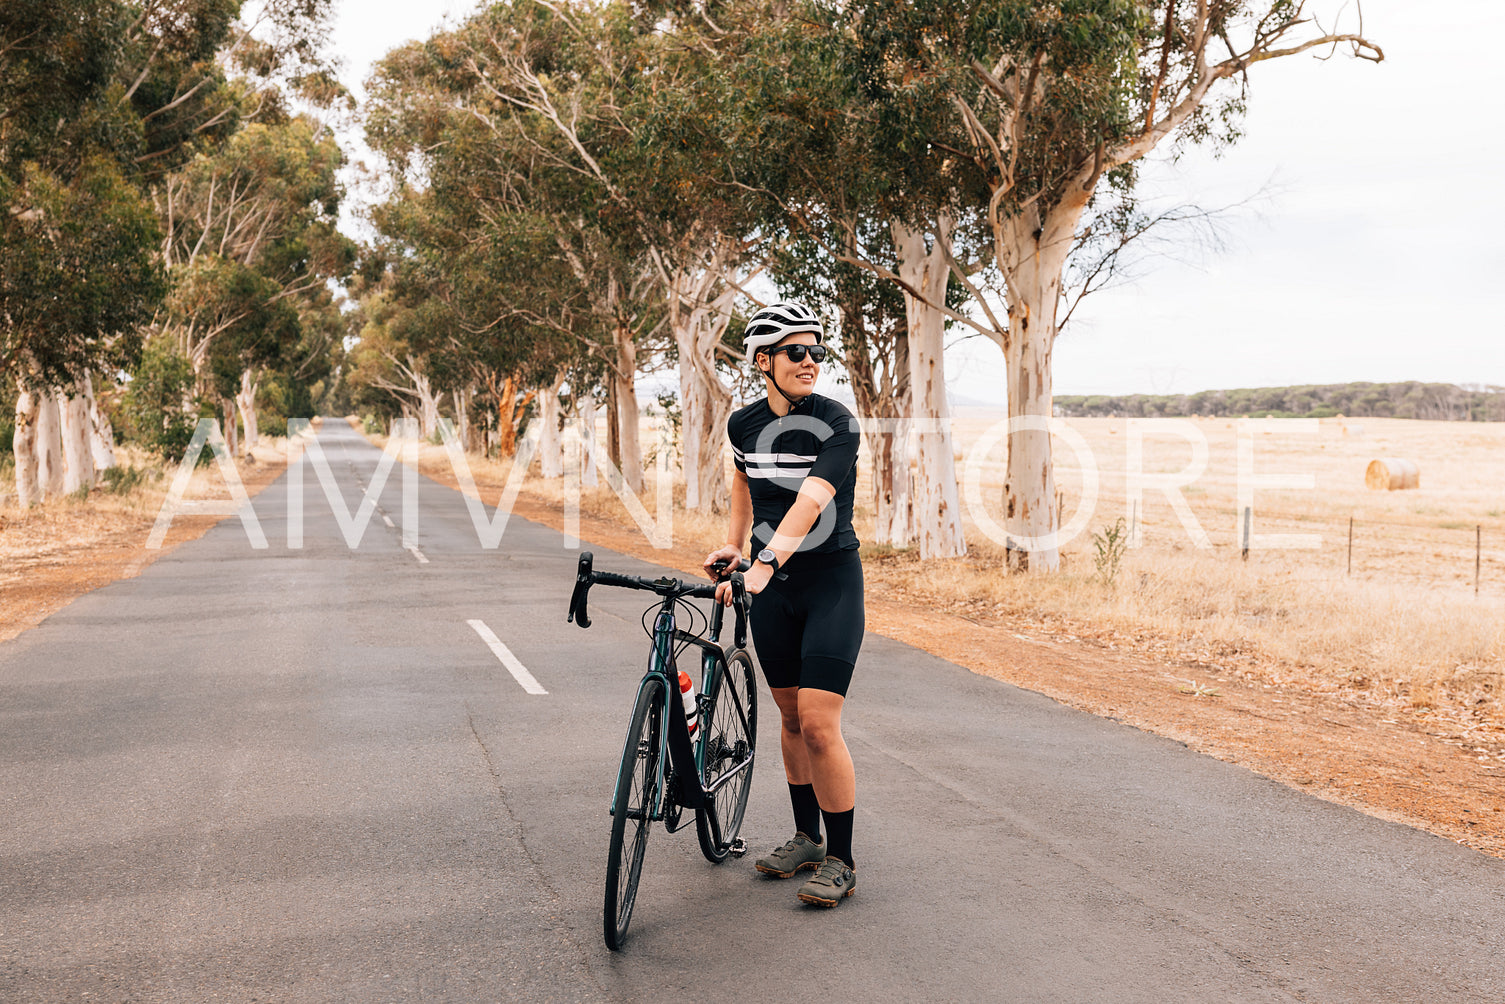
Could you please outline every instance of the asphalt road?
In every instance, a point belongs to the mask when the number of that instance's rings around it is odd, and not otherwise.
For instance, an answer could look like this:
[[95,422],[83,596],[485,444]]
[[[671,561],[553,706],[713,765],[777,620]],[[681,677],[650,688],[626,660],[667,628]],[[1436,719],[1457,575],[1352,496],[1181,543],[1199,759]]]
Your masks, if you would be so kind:
[[[0,1000],[9,1001],[917,1001],[1505,1001],[1505,861],[1296,792],[1153,735],[1069,709],[876,636],[868,636],[845,718],[857,770],[858,893],[834,912],[800,906],[792,883],[761,879],[746,858],[714,867],[702,860],[692,831],[652,834],[628,946],[614,955],[601,944],[600,919],[610,788],[647,642],[639,623],[647,594],[595,589],[590,631],[563,622],[576,554],[556,532],[513,517],[497,550],[483,550],[460,495],[421,478],[417,551],[403,548],[400,473],[395,470],[358,548],[348,547],[312,472],[305,477],[304,547],[288,549],[286,477],[253,504],[271,547],[255,551],[235,518],[128,579],[88,595],[0,649]],[[772,703],[764,697],[757,771],[744,835],[758,852],[791,832]],[[328,421],[319,439],[352,509],[380,455],[341,422]],[[468,621],[482,620],[548,692],[528,694]],[[596,567],[645,574],[652,566],[596,548]]]

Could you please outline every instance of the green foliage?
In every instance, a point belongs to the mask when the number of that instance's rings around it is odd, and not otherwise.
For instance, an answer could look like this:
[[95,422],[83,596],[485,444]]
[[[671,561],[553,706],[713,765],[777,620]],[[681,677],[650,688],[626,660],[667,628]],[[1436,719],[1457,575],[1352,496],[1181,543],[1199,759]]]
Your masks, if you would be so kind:
[[100,486],[107,492],[117,495],[128,495],[140,488],[155,482],[161,478],[163,472],[157,467],[137,467],[133,465],[118,466],[106,469],[100,476]]
[[[168,288],[159,257],[164,242],[148,192],[169,174],[237,132],[244,107],[273,118],[281,111],[276,91],[243,78],[230,81],[218,56],[237,39],[242,0],[185,0],[162,9],[122,0],[8,0],[0,17],[0,283],[0,371],[43,383],[69,384],[91,370],[129,369],[140,347],[139,330],[151,319]],[[330,12],[331,0],[266,4],[276,42],[235,47],[264,51],[263,75],[311,71],[311,48]]]
[[86,161],[71,180],[26,164],[19,178],[0,178],[0,224],[0,371],[23,371],[40,383],[71,383],[91,368],[128,367],[139,349],[139,327],[147,321],[166,288],[156,253],[161,237],[153,210],[107,158],[97,157]]
[[1094,532],[1091,537],[1094,548],[1093,560],[1098,578],[1107,587],[1112,587],[1120,570],[1120,565],[1128,544],[1128,532],[1124,518],[1120,517],[1112,525],[1104,527],[1101,532]]
[[199,409],[192,397],[194,379],[191,365],[164,339],[158,339],[148,344],[123,398],[121,411],[126,427],[125,432],[129,440],[155,452],[174,464],[181,460],[192,438]]

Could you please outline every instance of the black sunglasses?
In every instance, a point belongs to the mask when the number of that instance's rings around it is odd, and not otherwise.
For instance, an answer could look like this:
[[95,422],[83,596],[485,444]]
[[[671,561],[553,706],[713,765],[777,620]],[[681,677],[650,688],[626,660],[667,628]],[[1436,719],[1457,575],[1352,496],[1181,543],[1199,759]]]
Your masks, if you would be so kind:
[[807,354],[812,361],[817,364],[822,363],[827,354],[827,349],[821,344],[809,345],[799,343],[776,347],[766,351],[771,356],[776,353],[786,353],[790,362],[799,363],[803,362]]

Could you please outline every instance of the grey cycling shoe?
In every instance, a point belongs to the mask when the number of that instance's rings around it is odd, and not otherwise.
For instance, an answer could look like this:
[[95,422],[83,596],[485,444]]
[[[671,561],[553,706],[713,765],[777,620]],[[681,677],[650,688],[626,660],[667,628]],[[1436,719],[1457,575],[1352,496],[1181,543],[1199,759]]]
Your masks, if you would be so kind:
[[796,895],[800,901],[809,904],[828,908],[837,906],[841,900],[853,894],[856,884],[854,871],[840,858],[828,855],[821,864],[813,877],[806,881]]
[[826,857],[826,842],[815,843],[802,832],[798,832],[791,840],[756,861],[755,868],[760,873],[778,878],[790,878],[800,870],[817,868]]

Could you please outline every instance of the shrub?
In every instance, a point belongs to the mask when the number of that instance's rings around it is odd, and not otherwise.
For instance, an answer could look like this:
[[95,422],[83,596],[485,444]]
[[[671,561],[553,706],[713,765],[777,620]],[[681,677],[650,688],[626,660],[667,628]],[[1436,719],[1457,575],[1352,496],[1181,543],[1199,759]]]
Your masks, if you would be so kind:
[[1105,526],[1101,533],[1092,533],[1092,541],[1095,549],[1094,562],[1098,576],[1105,586],[1112,586],[1119,571],[1122,558],[1128,542],[1128,536],[1124,518],[1120,517],[1110,526]]
[[175,463],[181,460],[192,438],[197,415],[185,410],[184,404],[192,399],[193,373],[190,363],[164,338],[148,343],[123,398],[121,409],[129,439]]
[[125,495],[150,482],[156,481],[161,475],[160,470],[153,468],[137,468],[133,464],[106,469],[101,475],[100,484],[103,489],[115,495]]

